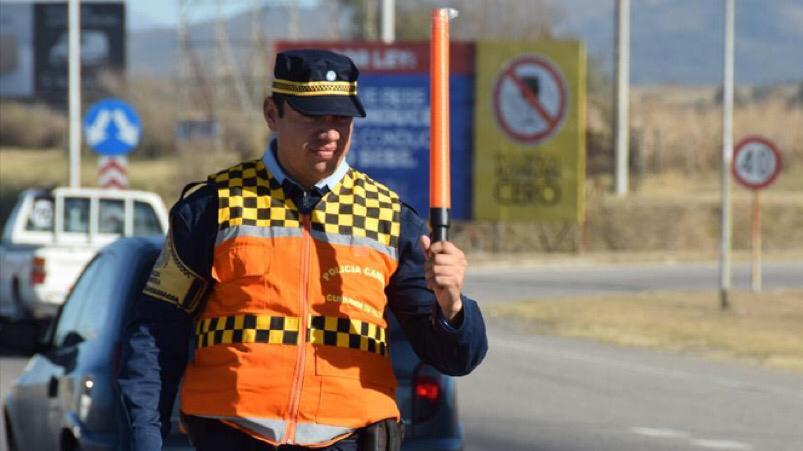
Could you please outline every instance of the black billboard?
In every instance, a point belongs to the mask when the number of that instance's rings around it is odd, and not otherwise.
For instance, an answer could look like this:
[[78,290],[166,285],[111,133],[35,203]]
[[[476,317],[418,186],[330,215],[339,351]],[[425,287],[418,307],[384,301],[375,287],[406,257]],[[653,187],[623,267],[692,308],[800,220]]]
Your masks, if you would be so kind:
[[[123,3],[93,3],[83,3],[80,8],[81,18],[81,67],[82,87],[88,95],[100,91],[99,76],[104,71],[124,72],[125,66],[125,7]],[[36,3],[34,7],[35,92],[37,97],[50,103],[59,103],[66,104],[68,84],[68,12],[66,3]]]

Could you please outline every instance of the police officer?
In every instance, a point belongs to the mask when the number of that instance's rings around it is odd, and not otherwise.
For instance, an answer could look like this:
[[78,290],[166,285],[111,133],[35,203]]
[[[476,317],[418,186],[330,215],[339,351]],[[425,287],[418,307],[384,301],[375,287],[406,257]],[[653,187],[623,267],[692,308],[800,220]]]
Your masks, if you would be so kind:
[[389,356],[386,308],[394,312],[420,359],[449,375],[465,375],[480,363],[488,349],[484,323],[477,303],[461,294],[466,263],[463,253],[450,242],[430,243],[424,221],[389,188],[350,167],[345,159],[350,147],[354,118],[366,115],[357,93],[358,70],[349,57],[323,50],[293,50],[277,54],[271,97],[264,99],[264,116],[275,137],[261,159],[241,163],[211,175],[206,182],[186,190],[171,210],[169,234],[137,306],[134,320],[128,325],[118,381],[130,431],[129,445],[136,450],[159,450],[170,426],[170,412],[181,378],[181,422],[198,450],[228,449],[281,450],[309,449],[382,451],[400,448],[402,429],[394,396],[396,383]]

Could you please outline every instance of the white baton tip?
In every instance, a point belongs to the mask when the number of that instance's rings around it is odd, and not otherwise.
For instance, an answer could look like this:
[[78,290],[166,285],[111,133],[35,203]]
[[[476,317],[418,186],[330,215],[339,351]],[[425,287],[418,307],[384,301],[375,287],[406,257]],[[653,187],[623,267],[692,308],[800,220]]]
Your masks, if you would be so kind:
[[458,10],[454,8],[445,8],[448,19],[451,20],[457,18],[459,14]]

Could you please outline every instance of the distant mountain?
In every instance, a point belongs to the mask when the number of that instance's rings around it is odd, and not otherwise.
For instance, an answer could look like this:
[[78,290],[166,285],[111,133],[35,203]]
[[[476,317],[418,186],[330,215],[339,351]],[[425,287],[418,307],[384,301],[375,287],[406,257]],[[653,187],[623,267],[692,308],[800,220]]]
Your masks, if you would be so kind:
[[[723,22],[723,0],[631,0],[631,83],[636,84],[663,84],[667,83],[705,85],[719,84],[722,78]],[[803,0],[736,0],[736,31],[735,77],[738,84],[764,84],[803,80]],[[590,57],[600,62],[607,71],[611,71],[613,55],[614,0],[546,0],[563,12],[554,24],[559,37],[583,39]],[[172,78],[176,72],[177,33],[175,29],[153,28],[129,32],[129,70],[131,74]],[[331,1],[322,1],[317,8],[300,8],[299,33],[306,39],[325,39],[337,35],[347,40],[352,34],[349,27],[351,14],[346,10],[335,23],[331,25]],[[264,7],[259,15],[262,31],[269,40],[290,38],[290,16],[286,6]],[[234,53],[246,72],[249,57],[244,45],[250,37],[252,15],[245,13],[229,19],[226,25]],[[207,22],[190,26],[190,34],[201,60],[207,64],[212,62],[213,23]]]
[[[177,72],[178,41],[177,29],[171,27],[140,30],[129,30],[128,50],[129,74],[136,76],[141,75],[152,77],[174,77]],[[334,20],[328,5],[334,2],[323,2],[322,6],[315,8],[299,7],[298,12],[298,35],[306,39],[330,39],[338,35],[345,39],[350,38],[349,23],[351,17],[349,11],[341,12],[340,17]],[[251,26],[254,15],[246,12],[229,18],[224,22],[230,47],[243,72],[248,73],[251,55],[249,47],[251,36]],[[285,2],[279,6],[265,6],[256,13],[257,20],[268,47],[276,40],[288,40],[292,35],[290,10]],[[188,27],[189,39],[196,58],[204,64],[208,76],[214,73],[210,65],[215,63],[214,57],[214,22],[207,21],[193,24]],[[265,52],[270,52],[272,48],[266,48]]]
[[[632,0],[631,5],[631,83],[638,84],[675,83],[682,84],[718,84],[722,79],[724,0]],[[742,84],[761,84],[803,80],[803,0],[735,0],[735,81]],[[559,35],[579,37],[586,43],[589,55],[599,59],[608,70],[612,69],[614,28],[614,0],[550,0],[563,10],[563,15],[556,27]]]

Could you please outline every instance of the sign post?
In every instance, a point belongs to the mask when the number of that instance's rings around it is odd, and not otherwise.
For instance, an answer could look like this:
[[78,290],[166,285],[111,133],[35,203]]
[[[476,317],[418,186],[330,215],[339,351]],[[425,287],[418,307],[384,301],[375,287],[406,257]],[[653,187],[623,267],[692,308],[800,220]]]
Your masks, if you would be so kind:
[[751,241],[751,287],[754,292],[761,292],[762,284],[761,255],[761,221],[760,190],[766,188],[777,178],[782,166],[781,154],[773,143],[763,137],[751,136],[740,141],[735,148],[732,169],[734,176],[739,183],[753,191],[752,208]]
[[84,118],[84,130],[88,145],[100,155],[99,162],[99,177],[98,184],[103,188],[110,188],[125,189],[128,184],[126,173],[127,159],[125,155],[131,152],[140,140],[142,129],[140,120],[135,110],[129,105],[122,101],[110,98],[99,101],[91,107]]

